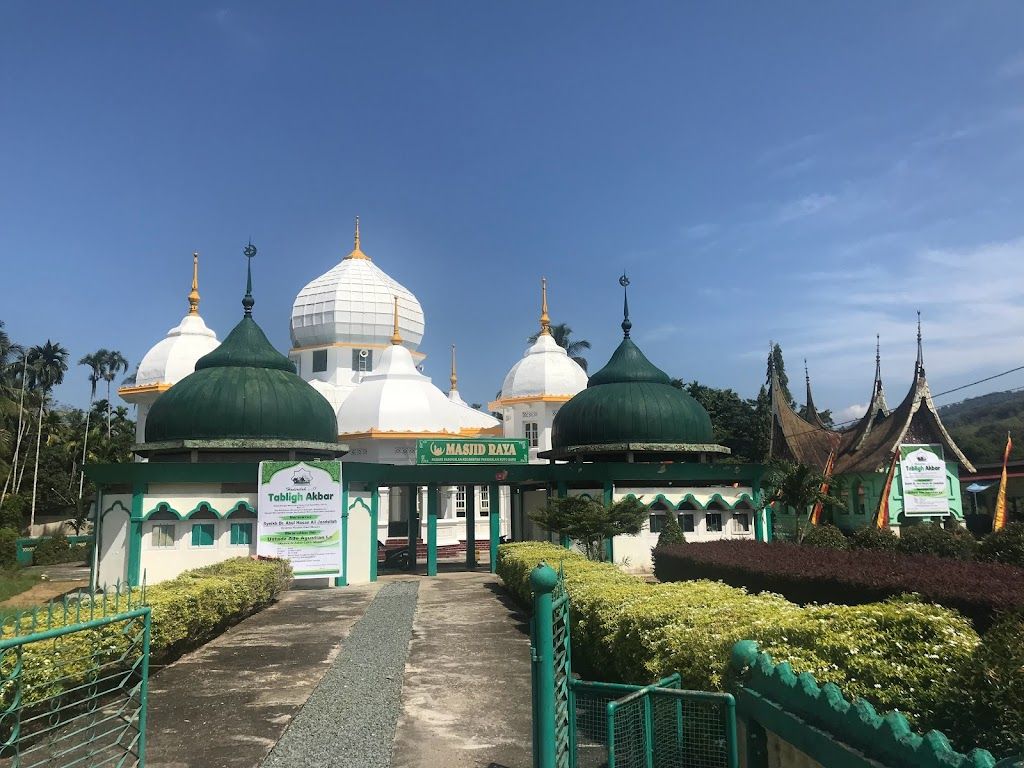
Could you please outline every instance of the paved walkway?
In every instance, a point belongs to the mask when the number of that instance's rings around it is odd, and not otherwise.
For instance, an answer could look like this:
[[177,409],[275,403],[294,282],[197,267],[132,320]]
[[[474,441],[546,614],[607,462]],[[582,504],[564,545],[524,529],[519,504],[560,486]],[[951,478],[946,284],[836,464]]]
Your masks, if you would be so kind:
[[485,573],[446,573],[434,578],[386,575],[375,585],[337,589],[293,589],[276,605],[250,618],[197,651],[152,676],[147,764],[153,768],[194,768],[377,767],[528,768],[530,764],[530,695],[528,638],[521,617],[504,598],[495,577]]

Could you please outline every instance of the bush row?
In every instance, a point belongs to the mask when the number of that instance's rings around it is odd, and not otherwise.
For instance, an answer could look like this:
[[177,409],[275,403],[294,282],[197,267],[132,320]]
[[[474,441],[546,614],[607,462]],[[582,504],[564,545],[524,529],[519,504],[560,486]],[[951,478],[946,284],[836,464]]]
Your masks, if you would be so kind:
[[[849,695],[862,696],[881,709],[898,709],[919,725],[930,728],[945,701],[956,697],[951,681],[954,670],[968,662],[980,639],[969,623],[949,609],[908,598],[857,606],[827,605],[801,607],[774,594],[751,595],[746,590],[708,581],[649,584],[619,571],[615,566],[588,561],[581,556],[549,544],[525,543],[500,546],[497,572],[519,601],[529,601],[529,572],[542,560],[564,569],[572,610],[573,662],[584,676],[642,683],[679,671],[685,688],[720,691],[725,685],[730,653],[735,641],[753,639],[778,661],[788,660],[796,671],[811,671],[821,683],[834,682]],[[685,552],[706,545],[676,545]]]
[[47,538],[39,542],[31,551],[33,565],[52,565],[66,563],[85,563],[91,551],[91,545],[87,544],[71,545],[65,535],[58,534]]
[[783,542],[716,541],[682,546],[669,546],[655,550],[653,559],[656,577],[663,582],[710,579],[752,591],[777,593],[797,603],[838,603],[853,605],[875,602],[906,593],[916,593],[924,600],[957,610],[971,620],[979,631],[987,629],[1000,614],[1024,607],[1024,592],[1019,587],[1024,581],[1024,569],[998,563],[959,561],[924,555],[911,555],[882,551],[842,551],[804,546]]
[[[202,568],[184,572],[176,578],[147,588],[145,598],[151,609],[151,657],[153,661],[165,662],[201,645],[229,626],[272,603],[291,582],[291,569],[286,561],[237,558]],[[119,623],[95,629],[79,631],[63,636],[59,642],[36,642],[25,645],[21,656],[25,688],[23,704],[28,706],[81,684],[88,678],[91,664],[116,662],[127,650],[128,639]],[[108,616],[125,608],[124,598],[117,604],[112,600],[94,603],[95,617],[101,617],[104,605]],[[73,611],[65,618],[55,612],[50,626],[57,627],[75,622],[77,613]],[[6,654],[0,665],[0,671],[8,675],[17,654]],[[6,707],[14,688],[8,685],[0,697]],[[9,621],[3,628],[3,636],[15,635],[15,626]]]

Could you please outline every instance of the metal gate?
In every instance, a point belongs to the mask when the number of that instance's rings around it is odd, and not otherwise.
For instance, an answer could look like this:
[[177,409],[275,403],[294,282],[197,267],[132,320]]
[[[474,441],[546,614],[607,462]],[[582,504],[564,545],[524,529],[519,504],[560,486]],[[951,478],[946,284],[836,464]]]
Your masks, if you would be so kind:
[[570,630],[570,605],[561,574],[543,564],[530,573],[534,596],[534,612],[531,623],[534,768],[738,768],[735,702],[731,694],[682,690],[678,673],[648,686],[582,681],[572,676]]
[[116,587],[112,594],[64,601],[33,612],[4,619],[0,632],[0,764],[14,768],[118,766],[144,766],[147,688],[151,627],[150,609],[142,605],[142,590]]

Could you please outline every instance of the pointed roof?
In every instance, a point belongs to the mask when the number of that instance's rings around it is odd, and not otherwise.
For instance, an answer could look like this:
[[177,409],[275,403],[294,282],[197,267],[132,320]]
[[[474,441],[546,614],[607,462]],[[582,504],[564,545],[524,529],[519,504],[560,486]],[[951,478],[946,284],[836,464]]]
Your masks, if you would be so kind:
[[807,359],[805,357],[804,362],[806,386],[806,401],[805,408],[807,421],[814,426],[823,429],[828,429],[827,425],[821,420],[813,400],[811,384],[807,363]]
[[[842,432],[822,427],[798,415],[782,395],[777,375],[769,357],[769,382],[772,406],[772,425],[769,455],[823,469],[832,450],[836,451],[834,473],[839,474],[885,470],[900,443],[941,443],[945,448],[947,460],[955,460],[969,471],[973,471],[973,466],[956,444],[943,425],[926,380],[919,320],[917,357],[911,387],[901,403],[891,413],[886,403],[880,370],[880,347],[876,337],[876,367],[871,400],[866,413],[853,428]],[[808,400],[812,402],[809,389]]]
[[840,443],[840,434],[824,426],[817,417],[810,389],[809,376],[807,380],[808,412],[814,412],[817,423],[813,423],[800,416],[785,396],[774,363],[773,356],[770,349],[768,360],[768,382],[772,411],[772,423],[770,435],[769,456],[813,467],[822,470],[827,463],[829,455]]

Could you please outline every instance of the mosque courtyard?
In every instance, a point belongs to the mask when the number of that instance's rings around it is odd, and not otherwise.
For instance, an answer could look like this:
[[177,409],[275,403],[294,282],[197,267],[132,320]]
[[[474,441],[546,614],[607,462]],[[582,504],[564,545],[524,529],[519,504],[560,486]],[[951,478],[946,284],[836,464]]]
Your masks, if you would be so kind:
[[383,576],[373,584],[337,589],[293,587],[276,605],[243,621],[206,646],[155,673],[151,681],[147,765],[152,768],[329,766],[341,768],[423,768],[442,765],[457,768],[524,768],[531,764],[529,639],[527,623],[492,574],[444,570],[430,580],[407,575]]

